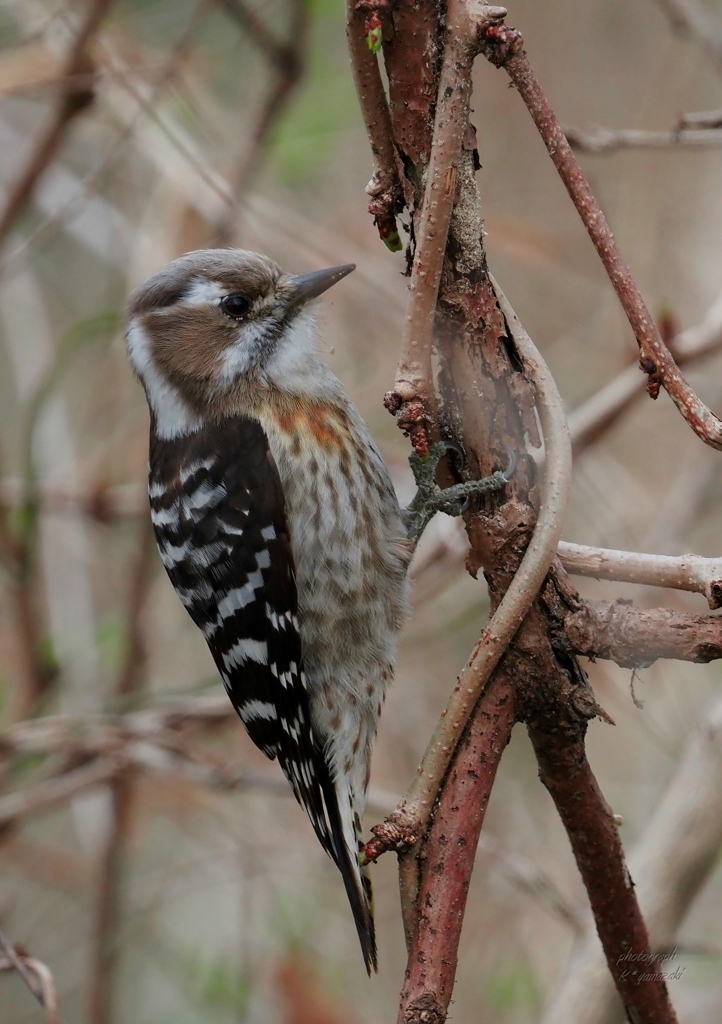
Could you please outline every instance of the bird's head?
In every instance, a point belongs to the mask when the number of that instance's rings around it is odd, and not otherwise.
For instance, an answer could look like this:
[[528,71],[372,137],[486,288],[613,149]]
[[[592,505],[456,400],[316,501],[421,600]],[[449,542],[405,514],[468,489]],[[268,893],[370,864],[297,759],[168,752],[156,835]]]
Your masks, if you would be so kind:
[[301,275],[286,274],[266,256],[240,249],[213,249],[190,252],[166,266],[137,289],[129,301],[127,339],[131,362],[144,385],[159,434],[169,437],[188,432],[211,416],[231,398],[261,388],[306,393],[319,385],[320,361],[316,351],[313,317],[308,304],[355,268],[350,264]]

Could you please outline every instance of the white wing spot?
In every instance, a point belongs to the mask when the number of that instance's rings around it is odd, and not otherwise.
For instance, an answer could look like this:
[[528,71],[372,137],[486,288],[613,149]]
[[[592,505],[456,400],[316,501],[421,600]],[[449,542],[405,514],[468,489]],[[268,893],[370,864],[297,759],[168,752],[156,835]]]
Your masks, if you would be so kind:
[[250,639],[241,639],[235,643],[229,651],[223,655],[223,660],[227,669],[238,666],[249,660],[261,664],[268,664],[268,647],[266,642]]
[[184,484],[198,472],[204,470],[210,471],[216,463],[215,457],[197,460],[190,464],[181,471],[180,476],[181,482]]
[[214,485],[205,480],[197,489],[183,497],[183,503],[192,512],[204,512],[210,507],[216,506],[227,494],[226,487],[222,484]]
[[178,526],[180,519],[177,508],[174,503],[169,509],[155,510],[151,508],[151,519],[154,526],[158,528],[165,526]]
[[271,721],[276,720],[278,716],[275,706],[270,703],[257,700],[252,700],[247,702],[239,708],[239,715],[241,719],[246,725],[255,720],[261,719]]

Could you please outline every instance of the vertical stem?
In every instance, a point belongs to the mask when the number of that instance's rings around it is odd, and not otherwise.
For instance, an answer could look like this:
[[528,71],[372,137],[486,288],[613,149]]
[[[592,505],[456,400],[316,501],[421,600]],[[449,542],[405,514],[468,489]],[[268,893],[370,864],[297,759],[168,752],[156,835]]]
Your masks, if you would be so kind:
[[[480,831],[501,756],[509,740],[515,720],[513,681],[502,671],[497,672],[479,701],[460,744],[440,797],[440,801],[430,830],[422,845],[423,859],[412,866],[421,873],[412,919],[413,925],[405,982],[401,997],[398,1024],[424,1024],[444,1021],[453,990],[462,924]],[[415,849],[405,856],[415,863],[419,851]]]
[[540,778],[552,797],[569,837],[577,864],[586,888],[609,969],[623,1003],[629,1024],[676,1024],[677,1019],[662,975],[649,966],[649,936],[634,890],[614,817],[599,788],[586,756],[583,735],[571,736],[560,730],[551,732],[532,725],[528,730],[538,761]]
[[[124,869],[131,824],[134,795],[133,773],[127,770],[118,775],[110,785],[111,819],[99,867],[99,882],[94,929],[88,1013],[89,1024],[113,1024],[113,984],[119,949],[118,935],[122,918]],[[120,700],[136,697],[143,688],[146,656],[142,628],[142,614],[151,577],[153,538],[149,523],[144,519],[141,525],[137,555],[129,587],[127,616],[126,655],[116,683],[115,696]]]

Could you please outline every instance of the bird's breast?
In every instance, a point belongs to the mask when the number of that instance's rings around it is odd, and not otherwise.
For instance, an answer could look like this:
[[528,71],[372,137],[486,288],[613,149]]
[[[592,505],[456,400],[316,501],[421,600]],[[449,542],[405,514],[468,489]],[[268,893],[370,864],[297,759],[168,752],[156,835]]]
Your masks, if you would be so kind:
[[361,672],[370,671],[371,662],[379,662],[379,651],[388,649],[390,662],[392,641],[405,611],[405,580],[408,556],[399,506],[387,470],[360,416],[350,404],[346,407],[318,404],[262,413],[262,421],[284,490],[298,586],[299,609],[305,658],[312,677],[321,662],[355,660]]

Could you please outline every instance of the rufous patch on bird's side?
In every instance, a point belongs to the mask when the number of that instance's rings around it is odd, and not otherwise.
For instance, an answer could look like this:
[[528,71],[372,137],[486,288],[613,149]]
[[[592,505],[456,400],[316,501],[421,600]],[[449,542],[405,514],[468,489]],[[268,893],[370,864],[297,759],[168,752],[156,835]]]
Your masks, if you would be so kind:
[[317,444],[327,450],[343,448],[349,429],[347,421],[338,409],[316,403],[296,403],[292,408],[286,408],[278,411],[276,417],[279,430],[283,433],[290,435],[305,434]]

